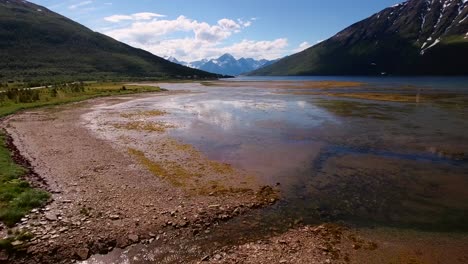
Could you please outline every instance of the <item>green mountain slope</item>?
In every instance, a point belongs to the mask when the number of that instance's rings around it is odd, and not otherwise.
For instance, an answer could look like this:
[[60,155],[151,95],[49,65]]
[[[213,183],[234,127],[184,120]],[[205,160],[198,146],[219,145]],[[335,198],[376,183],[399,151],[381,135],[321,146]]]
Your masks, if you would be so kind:
[[398,75],[468,75],[468,0],[411,0],[386,9],[345,29],[329,39],[304,51],[285,58],[276,63],[251,73],[251,75],[375,75],[383,73]]
[[12,0],[0,0],[0,79],[44,79],[48,78],[77,79],[111,78],[115,79],[136,78],[183,78],[195,76],[199,78],[212,78],[218,76],[213,74],[172,63],[143,50],[134,48],[99,33],[94,32],[87,28],[73,21],[42,7],[26,1]]

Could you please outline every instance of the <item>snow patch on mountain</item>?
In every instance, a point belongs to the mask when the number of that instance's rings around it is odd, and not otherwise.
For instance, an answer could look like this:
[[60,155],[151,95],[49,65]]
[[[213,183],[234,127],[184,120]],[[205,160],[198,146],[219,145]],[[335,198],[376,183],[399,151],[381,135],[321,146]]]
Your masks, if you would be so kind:
[[199,69],[210,72],[219,74],[236,76],[245,73],[264,67],[271,64],[277,60],[272,61],[264,59],[257,60],[250,58],[243,58],[237,59],[230,54],[226,53],[218,58],[212,59],[211,60],[205,59],[197,61],[189,62],[182,62],[173,57],[167,57],[166,59],[172,62],[184,65],[193,68]]

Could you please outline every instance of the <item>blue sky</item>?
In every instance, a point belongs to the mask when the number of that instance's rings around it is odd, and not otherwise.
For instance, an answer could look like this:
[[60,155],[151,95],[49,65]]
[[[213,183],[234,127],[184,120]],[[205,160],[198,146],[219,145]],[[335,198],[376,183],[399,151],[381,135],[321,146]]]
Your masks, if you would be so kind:
[[140,0],[136,1],[110,0],[32,0],[34,3],[45,6],[52,10],[68,17],[96,31],[103,33],[134,46],[145,49],[157,55],[165,57],[173,56],[180,60],[192,61],[204,58],[213,58],[228,52],[237,57],[248,57],[273,59],[294,53],[332,36],[342,29],[402,0],[337,0],[333,1],[321,0],[194,0]]

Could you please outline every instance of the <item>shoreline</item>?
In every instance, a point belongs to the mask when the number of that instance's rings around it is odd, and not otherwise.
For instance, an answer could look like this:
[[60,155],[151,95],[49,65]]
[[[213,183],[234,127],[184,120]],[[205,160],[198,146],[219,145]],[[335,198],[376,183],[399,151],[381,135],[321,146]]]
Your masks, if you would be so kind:
[[[262,201],[257,191],[250,194],[226,194],[219,196],[188,197],[186,193],[155,177],[135,162],[128,154],[120,152],[108,143],[94,137],[83,128],[79,127],[79,116],[89,110],[82,107],[104,102],[123,101],[141,97],[141,96],[102,98],[82,102],[78,105],[65,105],[57,108],[35,109],[34,112],[26,111],[10,116],[4,122],[7,131],[20,153],[28,153],[21,159],[31,161],[30,166],[47,181],[53,201],[44,208],[33,210],[26,220],[17,225],[16,229],[29,229],[36,236],[32,240],[17,247],[16,252],[9,255],[10,263],[64,263],[73,259],[85,260],[93,254],[106,253],[115,248],[124,248],[132,244],[158,239],[173,239],[204,232],[219,221],[226,221],[251,209],[269,205],[271,201]],[[125,184],[116,184],[115,174],[122,174],[122,169],[134,177],[139,177],[143,182],[130,183],[128,178],[120,177],[117,181]],[[76,170],[76,166],[66,166],[69,162],[81,164],[81,168],[87,170],[88,175],[74,175],[66,169]],[[127,189],[139,189],[145,194],[131,193],[132,198],[122,198]],[[37,127],[43,127],[47,132],[37,135]],[[151,197],[160,199],[151,203],[145,202]],[[96,151],[90,145],[95,145],[104,150]],[[73,146],[58,150],[73,141]],[[100,181],[100,187],[93,186],[96,180]],[[61,161],[55,168],[54,163],[60,157]],[[66,130],[59,132],[55,130],[57,126]],[[135,202],[140,203],[139,208],[129,208],[135,206]],[[45,135],[55,135],[50,139],[45,139]],[[75,158],[84,160],[70,162]],[[77,150],[77,141],[82,142]],[[73,157],[64,157],[64,152]],[[65,128],[64,123],[72,127]],[[15,127],[12,123],[16,124],[22,128]],[[162,201],[163,196],[169,200]],[[66,172],[67,176],[59,175]],[[117,190],[124,185],[123,190]],[[115,210],[121,208],[121,213]],[[152,194],[156,189],[157,195]],[[57,254],[50,255],[50,251]]]

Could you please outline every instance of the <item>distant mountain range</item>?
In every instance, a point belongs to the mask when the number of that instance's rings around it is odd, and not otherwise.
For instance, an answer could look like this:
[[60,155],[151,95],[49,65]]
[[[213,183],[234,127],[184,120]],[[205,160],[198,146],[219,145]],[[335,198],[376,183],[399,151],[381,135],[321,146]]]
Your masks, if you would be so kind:
[[269,66],[254,71],[250,75],[373,75],[382,74],[405,75],[468,75],[468,0],[410,0],[403,3],[387,8],[380,12],[343,30],[331,38],[304,51],[287,57]]
[[169,78],[215,78],[217,75],[183,66],[170,62],[141,49],[137,49],[99,33],[95,32],[65,17],[51,11],[44,7],[22,0],[0,0],[0,79],[45,79],[62,80],[121,79],[136,78],[140,79]]
[[230,54],[224,54],[218,58],[209,60],[205,59],[188,63],[186,62],[180,61],[173,57],[165,58],[172,62],[213,73],[227,75],[231,75],[236,76],[241,74],[250,72],[259,68],[267,66],[273,63],[278,60],[272,60],[272,61],[264,59],[260,60],[256,60],[251,58],[244,58],[236,59]]

